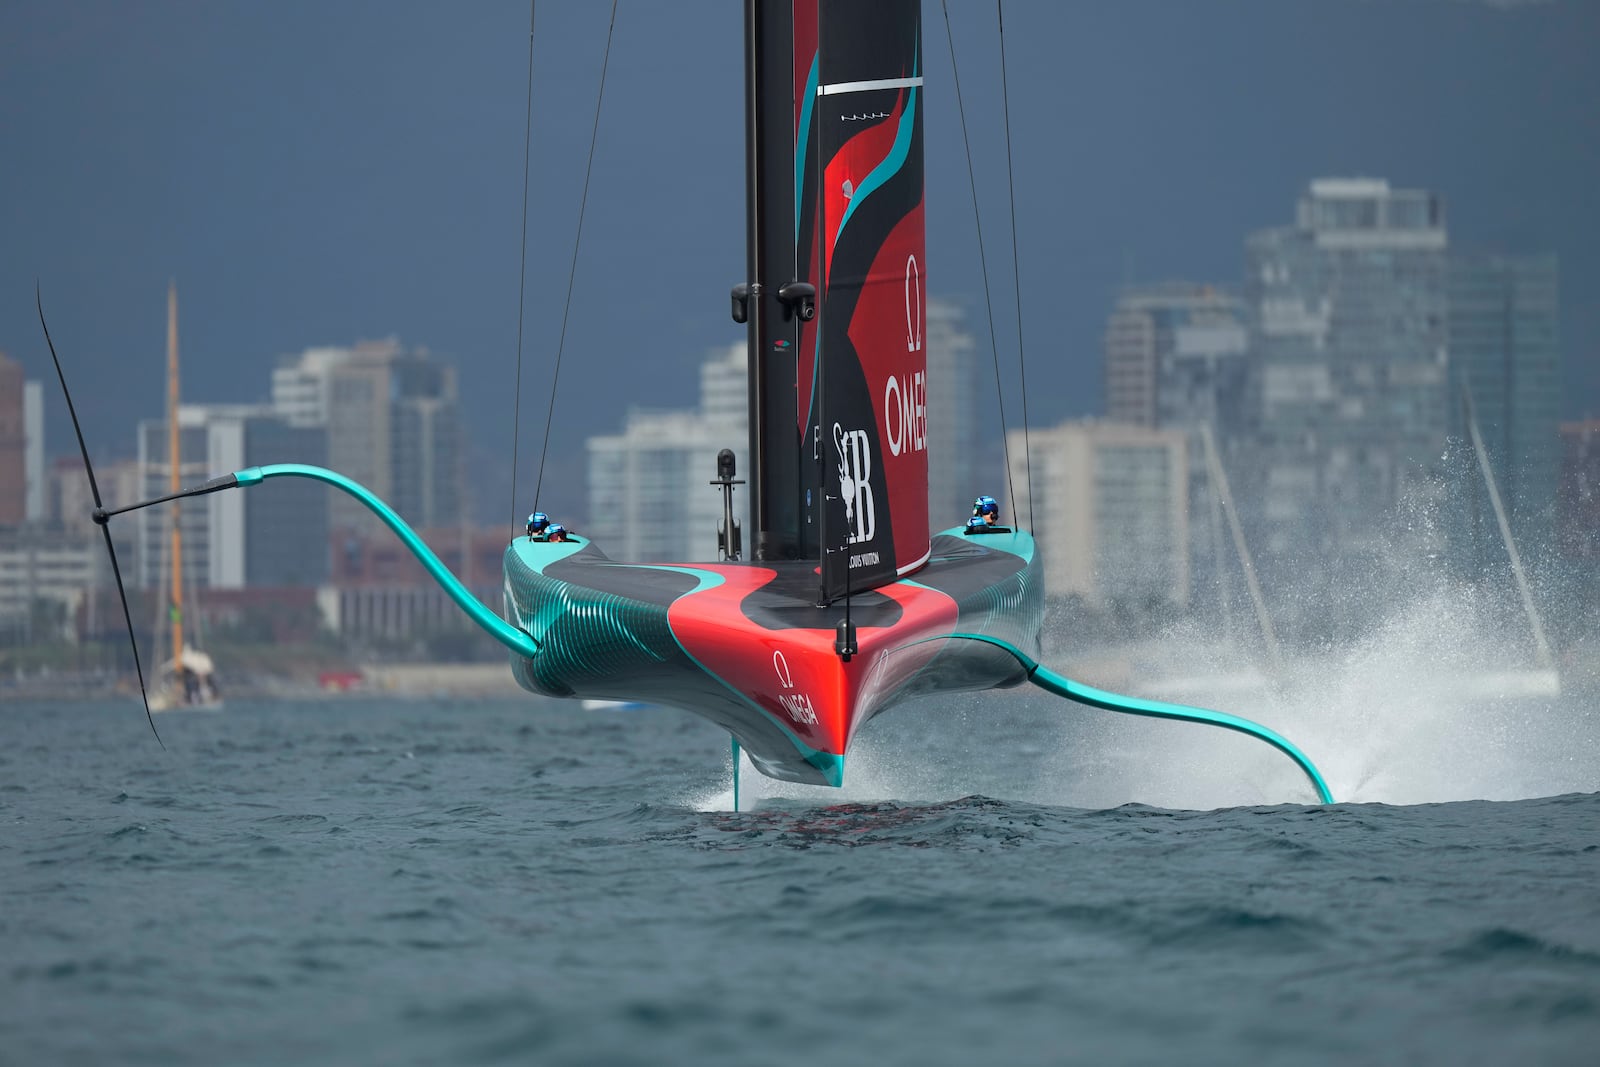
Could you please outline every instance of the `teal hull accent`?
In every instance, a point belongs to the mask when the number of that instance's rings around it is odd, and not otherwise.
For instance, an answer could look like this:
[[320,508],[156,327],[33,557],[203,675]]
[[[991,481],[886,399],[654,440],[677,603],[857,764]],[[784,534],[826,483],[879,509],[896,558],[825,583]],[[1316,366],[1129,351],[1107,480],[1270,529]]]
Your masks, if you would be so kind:
[[[612,563],[585,541],[551,544],[515,539],[505,555],[506,621],[477,600],[398,514],[358,482],[323,467],[287,463],[248,468],[233,475],[241,487],[279,476],[321,480],[361,501],[393,531],[467,616],[513,652],[512,671],[521,686],[543,694],[675,704],[727,728],[737,751],[741,745],[761,772],[780,779],[837,786],[843,781],[845,751],[856,729],[875,714],[918,693],[1010,687],[1026,680],[1075,702],[1121,713],[1215,725],[1264,740],[1295,760],[1326,804],[1334,799],[1313,763],[1289,741],[1266,727],[1230,714],[1114,694],[1075,682],[1040,665],[1037,658],[1042,605],[1031,536],[1022,532],[965,539],[957,528],[936,535],[930,562],[917,576],[854,598],[861,650],[848,665],[832,651],[832,622],[844,609],[811,605],[791,590],[795,579],[814,589],[814,565],[719,564],[639,565]],[[722,597],[706,596],[735,580],[749,589]],[[754,674],[740,670],[759,660]]]
[[368,507],[393,531],[455,603],[478,625],[512,651],[525,657],[538,654],[539,646],[527,632],[511,625],[480,602],[448,569],[405,521],[384,502],[364,486],[332,470],[304,464],[284,463],[249,468],[234,473],[240,487],[254,485],[271,478],[290,476],[318,480],[342,490]]
[[1082,684],[1044,667],[1017,648],[988,635],[978,634],[957,634],[953,636],[991,644],[1005,649],[1027,667],[1029,680],[1050,692],[1081,704],[1125,714],[1199,723],[1221,727],[1252,736],[1277,748],[1296,762],[1312,784],[1322,803],[1334,803],[1332,794],[1321,774],[1307,757],[1287,739],[1268,728],[1241,717],[1221,712],[1120,695]]
[[603,699],[644,699],[689,710],[725,728],[762,774],[784,780],[834,786],[842,784],[847,748],[860,726],[882,711],[923,692],[988,689],[1021,684],[1026,674],[1008,654],[962,641],[917,647],[923,638],[936,639],[958,627],[1035,645],[1042,611],[1031,537],[1024,533],[967,538],[953,531],[936,536],[932,557],[914,581],[904,580],[851,598],[860,651],[847,663],[833,649],[835,625],[844,615],[843,603],[818,608],[816,563],[629,564],[611,561],[590,544],[550,544],[519,538],[507,547],[505,567],[508,614],[541,647],[538,656],[513,659],[513,676],[528,690],[551,695]]

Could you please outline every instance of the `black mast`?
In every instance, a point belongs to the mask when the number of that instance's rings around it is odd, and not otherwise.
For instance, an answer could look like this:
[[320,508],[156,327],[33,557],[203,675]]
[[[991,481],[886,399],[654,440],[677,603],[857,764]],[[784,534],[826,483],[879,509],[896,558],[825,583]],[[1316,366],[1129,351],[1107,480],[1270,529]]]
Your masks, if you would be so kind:
[[745,29],[747,228],[747,283],[734,288],[734,320],[748,323],[749,418],[753,544],[755,560],[795,559],[801,556],[801,462],[796,369],[802,319],[809,320],[815,313],[814,289],[796,279],[794,159],[794,50],[791,0],[745,0]]

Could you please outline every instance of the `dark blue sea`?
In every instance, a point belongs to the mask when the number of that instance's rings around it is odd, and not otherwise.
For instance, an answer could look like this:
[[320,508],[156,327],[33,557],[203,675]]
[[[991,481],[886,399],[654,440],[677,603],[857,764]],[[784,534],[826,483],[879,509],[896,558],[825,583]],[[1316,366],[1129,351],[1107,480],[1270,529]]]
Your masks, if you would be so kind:
[[1595,1064],[1600,1032],[1600,716],[1592,697],[1454,704],[1394,690],[1300,697],[1265,718],[1321,764],[1341,804],[1320,807],[1291,763],[1258,742],[1204,727],[1120,718],[1019,691],[898,708],[870,725],[852,754],[845,791],[778,786],[745,769],[744,812],[732,813],[727,736],[681,711],[596,711],[549,701],[230,703],[224,711],[158,716],[166,752],[153,741],[137,701],[0,707],[0,1062],[7,1064],[849,1064],[1242,1063]]

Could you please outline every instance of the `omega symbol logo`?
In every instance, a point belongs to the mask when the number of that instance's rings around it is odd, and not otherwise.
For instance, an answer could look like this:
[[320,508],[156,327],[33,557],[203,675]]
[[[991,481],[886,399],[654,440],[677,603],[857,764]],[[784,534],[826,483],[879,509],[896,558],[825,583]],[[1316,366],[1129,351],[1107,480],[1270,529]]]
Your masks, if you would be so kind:
[[905,281],[905,298],[907,329],[907,348],[910,353],[923,349],[923,315],[920,271],[915,255],[909,255],[906,262]]

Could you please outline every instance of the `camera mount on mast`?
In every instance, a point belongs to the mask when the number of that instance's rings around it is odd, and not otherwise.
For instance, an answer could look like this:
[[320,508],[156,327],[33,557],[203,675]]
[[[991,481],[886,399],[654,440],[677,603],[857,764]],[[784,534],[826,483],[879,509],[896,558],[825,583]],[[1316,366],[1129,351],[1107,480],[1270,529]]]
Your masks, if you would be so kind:
[[717,458],[717,478],[708,484],[721,487],[723,500],[723,517],[718,527],[718,545],[719,561],[737,561],[742,557],[742,532],[739,522],[733,517],[732,494],[734,485],[746,484],[743,480],[735,479],[735,453],[730,449],[724,448],[719,451]]

